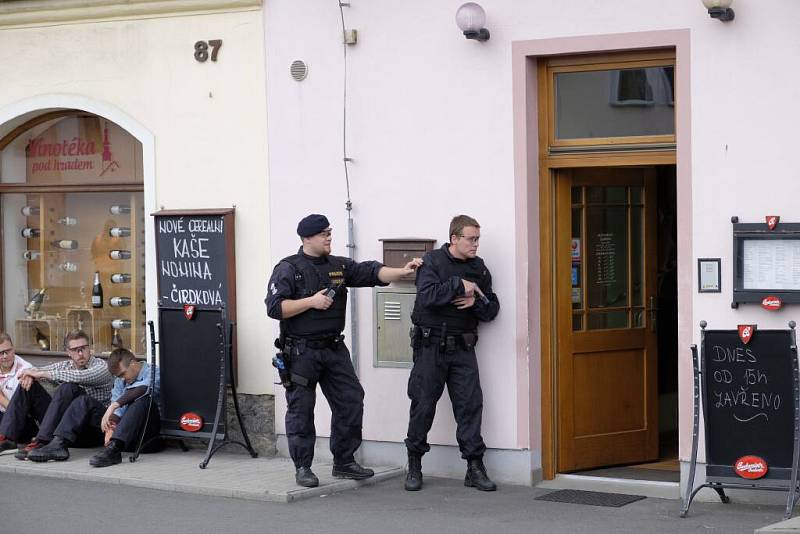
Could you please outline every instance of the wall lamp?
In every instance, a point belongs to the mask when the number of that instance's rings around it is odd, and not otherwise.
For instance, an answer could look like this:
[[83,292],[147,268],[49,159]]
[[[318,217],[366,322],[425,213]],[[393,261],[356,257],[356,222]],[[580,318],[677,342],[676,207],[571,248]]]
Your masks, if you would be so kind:
[[707,9],[710,16],[723,22],[725,22],[733,20],[735,16],[734,10],[730,8],[730,6],[733,0],[702,0],[703,4]]
[[456,21],[458,26],[463,32],[464,36],[468,39],[473,39],[482,42],[489,40],[490,36],[489,30],[484,27],[486,18],[484,9],[479,4],[472,2],[468,2],[459,7],[456,14]]

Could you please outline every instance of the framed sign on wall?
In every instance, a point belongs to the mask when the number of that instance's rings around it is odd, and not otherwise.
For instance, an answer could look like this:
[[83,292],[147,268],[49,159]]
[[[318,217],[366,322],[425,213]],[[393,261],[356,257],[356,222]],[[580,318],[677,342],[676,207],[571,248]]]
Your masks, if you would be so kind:
[[793,304],[800,303],[800,223],[777,223],[777,216],[768,216],[765,223],[739,223],[737,217],[732,217],[733,229],[733,294],[732,307],[736,308],[741,303],[760,303],[765,309],[776,310],[786,303]]

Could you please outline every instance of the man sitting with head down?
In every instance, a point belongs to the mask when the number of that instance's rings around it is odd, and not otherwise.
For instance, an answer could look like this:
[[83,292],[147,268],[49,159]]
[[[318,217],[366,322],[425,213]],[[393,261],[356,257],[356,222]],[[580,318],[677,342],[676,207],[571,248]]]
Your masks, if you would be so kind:
[[[76,399],[68,408],[54,433],[53,439],[48,445],[30,452],[28,459],[35,462],[60,461],[70,458],[68,447],[77,442],[82,435],[92,434],[97,435],[106,434],[105,448],[90,458],[89,463],[95,467],[106,467],[122,462],[121,451],[135,451],[146,424],[145,439],[158,437],[160,418],[156,401],[149,402],[151,371],[149,363],[138,361],[133,353],[126,349],[120,348],[113,351],[106,362],[109,373],[115,377],[110,404],[106,407],[95,402]],[[144,452],[156,451],[161,444],[159,440]],[[156,374],[154,391],[158,392],[158,374]]]

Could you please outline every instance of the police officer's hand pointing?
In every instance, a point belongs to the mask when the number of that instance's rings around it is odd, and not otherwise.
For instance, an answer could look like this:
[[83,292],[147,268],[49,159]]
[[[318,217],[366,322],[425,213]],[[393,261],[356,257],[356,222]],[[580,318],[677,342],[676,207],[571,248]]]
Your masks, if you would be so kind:
[[324,293],[328,292],[328,288],[324,288],[319,291],[309,298],[309,302],[312,308],[320,310],[327,310],[331,306],[333,302],[333,298],[327,297]]
[[405,274],[412,274],[418,268],[423,264],[423,260],[420,258],[414,258],[403,267]]

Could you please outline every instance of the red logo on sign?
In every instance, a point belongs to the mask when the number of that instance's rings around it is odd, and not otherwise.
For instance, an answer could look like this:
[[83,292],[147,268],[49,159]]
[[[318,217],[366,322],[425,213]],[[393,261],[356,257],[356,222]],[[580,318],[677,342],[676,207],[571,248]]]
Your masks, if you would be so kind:
[[777,225],[781,217],[773,215],[769,215],[765,217],[769,230],[773,230]]
[[768,466],[765,460],[757,456],[747,455],[736,460],[734,464],[734,470],[740,477],[748,479],[758,479],[764,477],[768,470]]
[[203,425],[203,419],[197,414],[193,412],[187,412],[181,416],[179,420],[179,424],[180,428],[188,432],[196,432],[202,429]]
[[183,306],[184,314],[184,315],[187,320],[191,320],[193,317],[196,309],[195,305],[186,304]]
[[780,298],[775,296],[767,296],[762,300],[761,304],[764,309],[772,311],[779,310],[782,306],[782,302]]
[[738,330],[739,336],[743,344],[748,344],[752,338],[757,325],[738,325]]

